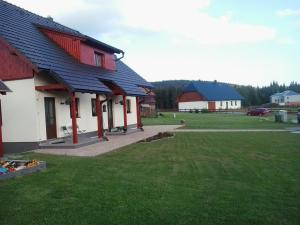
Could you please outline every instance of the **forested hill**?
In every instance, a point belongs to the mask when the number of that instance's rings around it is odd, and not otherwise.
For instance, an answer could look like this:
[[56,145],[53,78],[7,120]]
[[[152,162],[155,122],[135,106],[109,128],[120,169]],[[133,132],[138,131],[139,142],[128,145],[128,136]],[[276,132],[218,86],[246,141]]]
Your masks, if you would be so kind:
[[[245,99],[243,103],[244,106],[255,105],[260,105],[269,102],[270,96],[275,93],[280,92],[287,90],[292,90],[300,93],[300,84],[296,82],[292,82],[288,85],[281,85],[274,81],[269,86],[259,87],[255,87],[248,85],[249,86],[231,84]],[[158,109],[173,109],[177,108],[176,100],[177,96],[181,93],[185,86],[189,84],[192,80],[168,80],[164,81],[152,82],[155,87],[156,98],[156,102]]]

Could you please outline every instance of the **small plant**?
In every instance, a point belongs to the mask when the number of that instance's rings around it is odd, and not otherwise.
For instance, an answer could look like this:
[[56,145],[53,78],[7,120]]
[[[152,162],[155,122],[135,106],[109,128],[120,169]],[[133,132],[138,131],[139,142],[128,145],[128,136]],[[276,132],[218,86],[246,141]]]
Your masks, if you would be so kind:
[[189,111],[189,113],[192,113],[193,112],[191,108]]
[[199,113],[199,109],[197,109],[196,108],[195,113]]
[[207,109],[203,109],[202,108],[201,113],[209,113],[209,110]]
[[185,124],[185,120],[183,119],[181,119],[180,122],[181,124]]

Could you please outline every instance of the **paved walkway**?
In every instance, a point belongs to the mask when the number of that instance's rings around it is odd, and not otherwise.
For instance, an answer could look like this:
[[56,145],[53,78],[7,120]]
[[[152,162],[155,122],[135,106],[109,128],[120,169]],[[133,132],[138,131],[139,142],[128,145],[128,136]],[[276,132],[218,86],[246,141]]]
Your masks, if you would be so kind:
[[74,149],[42,149],[34,150],[34,152],[46,154],[62,155],[77,156],[90,157],[95,156],[106,153],[119,148],[135,143],[139,141],[155,135],[160,132],[173,131],[181,125],[165,125],[163,126],[145,126],[143,132],[141,131],[125,135],[118,135],[108,136],[109,141],[105,142],[101,142],[87,146],[82,147]]

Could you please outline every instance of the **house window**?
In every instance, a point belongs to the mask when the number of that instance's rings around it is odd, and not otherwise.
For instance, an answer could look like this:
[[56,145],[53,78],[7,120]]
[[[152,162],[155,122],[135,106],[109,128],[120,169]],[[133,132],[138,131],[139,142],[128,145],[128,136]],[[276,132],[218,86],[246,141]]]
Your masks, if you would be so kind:
[[[80,108],[79,103],[80,105],[79,100],[79,98],[75,98],[75,106],[76,118],[80,118]],[[71,108],[71,103],[70,106],[70,116],[72,119]]]
[[95,66],[98,67],[103,67],[103,54],[95,52],[94,54]]
[[96,99],[91,99],[92,114],[93,117],[97,116],[96,107]]
[[105,105],[103,105],[103,112],[106,112],[107,110],[107,106]]
[[223,102],[221,100],[220,102],[220,106],[222,107],[223,106]]
[[231,106],[233,106],[233,101],[231,101]]
[[129,99],[127,99],[126,102],[127,113],[131,113],[131,100]]
[[237,106],[237,100],[235,100],[235,106]]

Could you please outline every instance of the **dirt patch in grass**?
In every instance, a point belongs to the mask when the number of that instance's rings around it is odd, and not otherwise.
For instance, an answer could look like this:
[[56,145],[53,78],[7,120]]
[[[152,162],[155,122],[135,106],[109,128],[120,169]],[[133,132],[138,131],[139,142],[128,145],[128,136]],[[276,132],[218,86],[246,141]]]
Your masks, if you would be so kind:
[[144,143],[151,142],[165,138],[167,138],[174,137],[174,133],[168,132],[159,132],[158,134],[148,138],[142,140],[137,143]]

